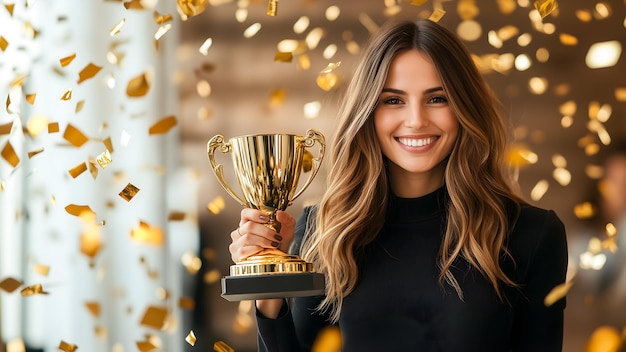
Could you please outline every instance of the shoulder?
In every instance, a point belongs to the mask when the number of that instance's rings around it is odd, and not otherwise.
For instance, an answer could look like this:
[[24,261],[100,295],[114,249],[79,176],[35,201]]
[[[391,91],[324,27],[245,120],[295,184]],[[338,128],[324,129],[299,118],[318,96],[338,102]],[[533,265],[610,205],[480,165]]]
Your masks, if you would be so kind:
[[556,262],[567,262],[567,243],[565,227],[563,223],[558,216],[553,210],[544,209],[530,205],[521,205],[519,212],[513,224],[507,247],[516,263],[523,268],[544,260],[553,260]]

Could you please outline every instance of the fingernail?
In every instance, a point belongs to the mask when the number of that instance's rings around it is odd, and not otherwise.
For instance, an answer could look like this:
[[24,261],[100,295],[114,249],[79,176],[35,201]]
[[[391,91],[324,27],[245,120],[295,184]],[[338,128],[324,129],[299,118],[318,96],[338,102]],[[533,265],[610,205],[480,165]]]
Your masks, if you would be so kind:
[[277,234],[275,236],[274,234],[274,238],[278,241],[282,241],[283,240],[282,236],[281,236]]
[[268,217],[264,215],[261,215],[259,216],[260,220],[264,221],[268,221],[269,219]]
[[277,247],[281,244],[278,242],[272,241],[271,244],[273,247]]

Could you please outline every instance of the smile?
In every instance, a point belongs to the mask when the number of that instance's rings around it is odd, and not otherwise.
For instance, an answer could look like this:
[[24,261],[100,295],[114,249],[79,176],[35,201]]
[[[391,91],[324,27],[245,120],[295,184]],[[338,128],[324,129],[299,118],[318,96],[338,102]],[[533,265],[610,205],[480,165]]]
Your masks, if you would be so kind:
[[405,138],[399,137],[401,138],[396,138],[398,142],[404,145],[411,147],[420,147],[425,146],[431,144],[437,140],[437,137],[419,138],[420,139],[412,138]]

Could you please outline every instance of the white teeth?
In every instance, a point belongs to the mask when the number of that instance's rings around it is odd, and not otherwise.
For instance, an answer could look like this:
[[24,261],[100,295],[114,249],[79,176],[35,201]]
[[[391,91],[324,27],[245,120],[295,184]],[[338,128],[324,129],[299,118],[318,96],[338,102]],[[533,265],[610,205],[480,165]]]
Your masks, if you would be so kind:
[[434,142],[437,139],[434,137],[430,137],[428,138],[419,139],[403,138],[398,138],[398,141],[402,144],[413,147],[419,147],[423,146],[428,145]]

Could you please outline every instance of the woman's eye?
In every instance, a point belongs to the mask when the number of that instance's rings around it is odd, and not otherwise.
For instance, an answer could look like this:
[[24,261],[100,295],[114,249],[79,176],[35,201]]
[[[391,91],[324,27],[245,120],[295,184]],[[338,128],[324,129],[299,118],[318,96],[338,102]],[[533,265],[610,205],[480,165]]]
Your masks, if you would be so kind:
[[447,103],[448,101],[446,97],[442,96],[436,96],[429,99],[430,104],[431,103]]
[[389,104],[400,104],[401,102],[402,101],[398,98],[392,97],[393,98],[388,98],[384,100],[384,103]]

